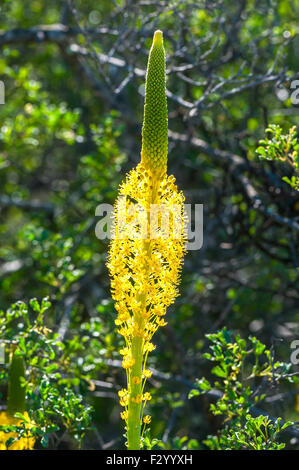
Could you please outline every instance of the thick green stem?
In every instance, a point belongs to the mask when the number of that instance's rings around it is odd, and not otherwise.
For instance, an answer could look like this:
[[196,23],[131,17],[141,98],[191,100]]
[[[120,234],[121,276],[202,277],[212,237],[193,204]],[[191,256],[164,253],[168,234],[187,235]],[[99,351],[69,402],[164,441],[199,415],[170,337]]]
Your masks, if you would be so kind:
[[135,361],[130,373],[131,377],[130,384],[131,382],[131,388],[129,397],[128,412],[128,427],[127,432],[128,446],[128,450],[139,450],[141,441],[141,414],[142,400],[139,404],[132,401],[132,398],[135,398],[141,395],[142,383],[134,384],[133,381],[133,377],[137,377],[141,379],[142,375],[143,357],[143,338],[139,337],[134,337],[132,343],[132,357]]
[[8,383],[8,392],[7,407],[7,411],[10,415],[14,415],[17,412],[24,412],[25,408],[25,387],[22,386],[21,382],[21,378],[25,378],[25,366],[23,357],[13,353],[11,359],[9,368]]

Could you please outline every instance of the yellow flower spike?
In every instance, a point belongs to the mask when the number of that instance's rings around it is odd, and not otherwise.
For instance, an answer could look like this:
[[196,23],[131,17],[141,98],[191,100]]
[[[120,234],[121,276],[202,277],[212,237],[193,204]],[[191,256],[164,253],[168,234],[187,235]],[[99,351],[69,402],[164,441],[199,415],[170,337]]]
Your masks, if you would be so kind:
[[[142,139],[141,162],[127,175],[126,179],[119,189],[119,195],[114,208],[114,224],[107,265],[111,279],[111,291],[118,314],[115,324],[121,328],[117,331],[125,338],[125,346],[120,350],[123,357],[122,365],[126,372],[128,393],[121,397],[121,405],[128,407],[126,416],[127,444],[129,450],[139,450],[142,436],[141,431],[144,406],[152,398],[149,393],[143,393],[145,382],[152,374],[146,367],[147,355],[157,347],[150,341],[157,329],[167,324],[162,318],[166,313],[167,307],[173,303],[178,294],[177,287],[180,281],[180,273],[185,252],[186,234],[186,219],[184,209],[184,195],[176,188],[174,175],[167,176],[167,156],[168,134],[165,70],[165,56],[162,31],[156,31],[148,59]],[[165,220],[165,212],[168,217],[168,224]]]

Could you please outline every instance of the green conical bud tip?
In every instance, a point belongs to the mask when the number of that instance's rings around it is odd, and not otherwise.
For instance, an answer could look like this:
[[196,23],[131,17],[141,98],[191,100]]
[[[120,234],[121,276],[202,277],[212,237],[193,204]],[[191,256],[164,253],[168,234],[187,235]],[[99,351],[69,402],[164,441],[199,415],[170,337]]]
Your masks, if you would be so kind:
[[157,30],[154,34],[153,41],[153,45],[158,45],[163,46],[163,32],[161,30]]
[[163,43],[163,32],[158,30],[154,33],[153,43],[149,55],[146,78],[145,96],[144,117],[142,132],[142,142],[141,159],[146,168],[157,174],[162,174],[166,171],[167,163],[168,133],[167,105],[166,96],[165,61],[165,53]]
[[21,378],[25,378],[25,366],[24,362],[23,357],[13,353],[10,363],[8,377],[8,388],[7,411],[9,414],[14,415],[17,411],[22,413],[25,409],[25,388],[21,386]]

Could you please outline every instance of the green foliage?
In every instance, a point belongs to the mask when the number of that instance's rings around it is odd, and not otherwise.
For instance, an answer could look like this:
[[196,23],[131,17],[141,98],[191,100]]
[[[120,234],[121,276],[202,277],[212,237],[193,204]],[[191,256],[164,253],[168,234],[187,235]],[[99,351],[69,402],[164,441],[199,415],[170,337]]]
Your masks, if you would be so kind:
[[273,423],[266,417],[261,415],[261,416],[254,418],[249,414],[241,421],[235,420],[230,428],[226,428],[221,432],[221,436],[208,436],[204,443],[210,450],[280,450],[284,448],[286,444],[277,442],[277,440],[281,431],[292,424],[290,421],[281,426],[280,425],[281,418],[277,418]]
[[278,443],[279,433],[283,430],[294,423],[290,422],[281,424],[281,417],[274,421],[267,416],[261,415],[255,417],[251,416],[256,406],[264,400],[268,382],[276,382],[287,376],[291,365],[278,362],[273,363],[272,353],[256,337],[249,337],[248,342],[225,328],[217,333],[206,335],[211,343],[211,353],[204,354],[205,358],[217,364],[212,369],[212,374],[218,378],[212,385],[205,377],[196,382],[197,388],[190,390],[189,398],[215,390],[218,400],[210,405],[210,410],[214,416],[220,416],[222,420],[222,428],[217,436],[209,436],[203,442],[210,450],[279,450],[285,447],[284,443]]
[[261,159],[281,161],[289,163],[293,168],[296,174],[291,176],[291,178],[284,176],[283,180],[296,190],[299,190],[299,143],[297,137],[297,132],[295,126],[290,128],[288,134],[283,134],[282,128],[278,125],[270,124],[266,131],[271,137],[259,141],[260,145],[256,150]]
[[165,443],[155,438],[153,439],[150,438],[150,429],[148,429],[145,434],[143,441],[143,447],[147,450],[159,449],[168,450],[199,450],[200,446],[196,439],[190,439],[186,436],[180,437],[175,437],[169,442]]
[[[59,341],[59,335],[45,327],[45,316],[49,314],[51,303],[45,297],[40,304],[35,298],[30,301],[30,306],[23,302],[18,302],[10,307],[5,313],[1,311],[0,326],[0,342],[17,348],[17,352],[26,360],[26,376],[23,385],[26,391],[26,403],[30,422],[35,424],[29,429],[43,447],[47,447],[50,440],[59,441],[61,434],[66,433],[80,444],[90,426],[92,408],[84,402],[83,398],[78,389],[81,382],[79,374],[69,363],[68,353],[70,349],[68,342],[64,343]],[[0,430],[16,431],[21,438],[25,432],[25,426],[2,426]],[[2,380],[7,379],[7,370],[2,370],[1,375]],[[29,420],[21,413],[15,415],[23,418],[25,423]],[[71,344],[73,350],[75,345]]]

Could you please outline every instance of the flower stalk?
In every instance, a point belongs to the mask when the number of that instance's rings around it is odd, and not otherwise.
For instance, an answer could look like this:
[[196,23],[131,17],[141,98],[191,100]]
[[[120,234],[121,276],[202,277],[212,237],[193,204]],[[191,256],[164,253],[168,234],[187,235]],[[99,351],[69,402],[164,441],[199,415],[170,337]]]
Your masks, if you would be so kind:
[[185,251],[186,234],[185,232],[186,220],[183,207],[184,199],[182,192],[178,192],[173,175],[167,177],[167,158],[168,134],[165,71],[165,56],[162,31],[156,31],[148,59],[142,139],[141,162],[127,176],[119,191],[119,196],[114,207],[114,225],[107,266],[111,277],[111,291],[118,314],[115,324],[119,327],[118,331],[124,338],[126,344],[120,352],[123,357],[122,365],[126,372],[127,387],[119,391],[120,403],[124,408],[121,415],[126,424],[127,436],[127,446],[129,450],[139,450],[142,446],[142,437],[145,426],[152,420],[149,415],[144,416],[144,411],[147,403],[152,397],[145,389],[146,380],[153,374],[146,366],[149,353],[156,348],[151,340],[158,328],[167,325],[164,318],[168,306],[172,304],[177,296],[181,268]]
[[130,372],[131,376],[129,379],[129,383],[131,384],[130,396],[131,400],[129,401],[128,408],[128,426],[127,430],[128,448],[130,450],[135,450],[140,448],[141,430],[141,413],[142,401],[132,401],[132,398],[135,397],[141,396],[142,384],[143,383],[140,381],[134,384],[133,377],[142,377],[142,370],[143,348],[143,340],[139,337],[135,337],[132,342],[132,356],[134,360],[134,364]]

